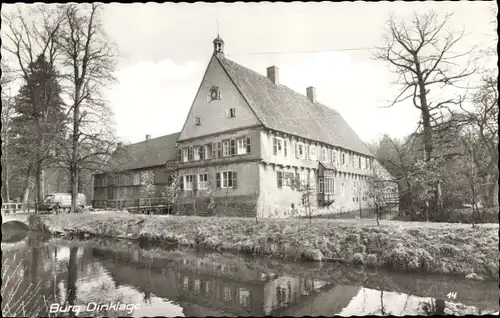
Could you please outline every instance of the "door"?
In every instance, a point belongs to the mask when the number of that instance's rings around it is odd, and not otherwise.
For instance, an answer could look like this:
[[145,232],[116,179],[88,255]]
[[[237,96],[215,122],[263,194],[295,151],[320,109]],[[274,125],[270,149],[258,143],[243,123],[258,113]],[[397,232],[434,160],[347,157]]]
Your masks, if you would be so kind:
[[112,187],[108,187],[107,192],[108,190],[108,200],[112,200],[113,198],[113,189]]

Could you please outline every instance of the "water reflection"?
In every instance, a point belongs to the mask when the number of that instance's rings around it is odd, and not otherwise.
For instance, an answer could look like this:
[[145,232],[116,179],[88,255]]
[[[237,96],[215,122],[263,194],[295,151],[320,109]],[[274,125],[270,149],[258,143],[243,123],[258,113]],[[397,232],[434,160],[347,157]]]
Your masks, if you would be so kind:
[[[54,240],[43,242],[36,238],[28,238],[24,245],[5,251],[2,261],[2,276],[5,264],[8,268],[5,273],[10,277],[19,277],[19,289],[28,290],[29,285],[39,285],[34,297],[28,299],[15,289],[14,279],[9,283],[2,282],[2,297],[8,290],[14,302],[24,301],[27,314],[22,316],[48,314],[48,307],[39,305],[45,297],[48,306],[55,303],[65,306],[86,304],[90,302],[103,303],[140,304],[139,309],[134,309],[131,315],[136,317],[149,316],[281,316],[384,315],[481,314],[498,310],[498,292],[494,283],[476,282],[455,278],[368,271],[343,267],[332,264],[300,264],[267,259],[242,258],[236,255],[174,249],[152,249],[125,242],[105,241],[74,241]],[[131,316],[126,310],[106,310],[96,313],[79,313],[85,316]],[[445,300],[445,296],[450,290],[457,291],[457,299],[453,301]],[[2,302],[2,313],[12,313]],[[64,315],[75,317],[78,313],[70,312]]]

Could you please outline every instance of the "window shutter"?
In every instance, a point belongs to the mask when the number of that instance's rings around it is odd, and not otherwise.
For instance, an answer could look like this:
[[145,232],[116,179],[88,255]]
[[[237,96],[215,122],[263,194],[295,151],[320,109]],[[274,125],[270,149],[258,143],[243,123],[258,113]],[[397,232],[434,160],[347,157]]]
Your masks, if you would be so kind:
[[273,154],[276,155],[277,155],[277,140],[274,136],[273,138]]
[[193,159],[193,147],[189,147],[188,150],[188,161],[192,161]]
[[222,158],[222,142],[217,142],[217,152],[218,158]]
[[247,137],[246,140],[246,150],[249,155],[251,152],[251,137]]
[[233,156],[234,156],[236,152],[235,139],[231,139],[230,142],[230,155]]
[[206,159],[204,158],[205,156],[205,150],[203,145],[198,147],[201,147],[199,148],[200,160]]
[[296,157],[298,160],[299,156],[299,145],[297,142],[295,145],[295,151]]
[[177,161],[180,162],[182,161],[182,149],[178,149],[177,152]]
[[216,188],[221,188],[221,177],[220,172],[217,172],[216,175]]
[[179,186],[181,191],[184,190],[184,176],[180,176],[180,182]]
[[232,175],[232,186],[233,188],[237,188],[237,172],[234,172],[233,170]]
[[287,157],[288,149],[288,144],[287,140],[284,140],[284,157]]

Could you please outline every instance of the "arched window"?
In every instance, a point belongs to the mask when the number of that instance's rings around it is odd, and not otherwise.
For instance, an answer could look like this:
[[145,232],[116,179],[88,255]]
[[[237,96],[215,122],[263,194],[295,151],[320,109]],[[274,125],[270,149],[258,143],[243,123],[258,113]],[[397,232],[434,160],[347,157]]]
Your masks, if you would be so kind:
[[221,94],[219,88],[217,86],[213,86],[209,91],[209,95],[208,97],[209,101],[218,100],[222,99],[221,98]]

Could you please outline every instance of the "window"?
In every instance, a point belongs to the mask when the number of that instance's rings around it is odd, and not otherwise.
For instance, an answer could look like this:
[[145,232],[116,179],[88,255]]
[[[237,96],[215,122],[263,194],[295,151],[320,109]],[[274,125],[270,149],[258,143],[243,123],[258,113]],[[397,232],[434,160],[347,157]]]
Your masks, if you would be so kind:
[[225,140],[227,141],[223,141],[223,146],[222,144],[223,150],[222,156],[224,157],[227,157],[231,155],[231,141],[229,140]]
[[242,137],[237,139],[237,149],[236,151],[237,155],[251,154],[251,137]]
[[182,159],[183,162],[187,162],[189,159],[189,149],[187,148],[183,148]]
[[239,305],[243,307],[248,307],[250,303],[250,294],[249,290],[244,288],[240,288],[239,291]]
[[323,193],[324,191],[324,181],[322,177],[320,178],[319,179],[319,193]]
[[343,183],[341,183],[341,196],[344,196],[345,194],[345,184]]
[[195,117],[195,125],[197,126],[201,125],[201,118],[199,117]]
[[231,108],[227,110],[227,116],[231,118],[235,117],[235,110],[236,112],[235,108]]
[[237,173],[233,171],[227,171],[225,172],[217,172],[216,175],[216,187],[219,188],[236,188],[237,186]]
[[140,174],[138,173],[134,173],[133,178],[133,185],[140,185]]
[[247,153],[247,138],[240,138],[238,139],[237,140],[237,154],[239,155],[243,155]]
[[346,160],[345,153],[341,153],[341,163],[342,165],[346,165]]
[[194,161],[196,161],[201,160],[202,156],[201,155],[201,151],[203,149],[199,146],[195,146],[193,147],[194,159],[193,157]]
[[325,190],[325,194],[334,194],[335,192],[334,182],[334,178],[332,177],[325,177],[324,184]]
[[362,159],[359,155],[358,157],[358,166],[361,170],[362,166]]
[[280,188],[285,187],[289,187],[291,184],[294,177],[294,173],[292,172],[277,171],[277,187]]
[[204,155],[203,159],[211,159],[212,153],[212,144],[207,144],[203,146],[204,148]]
[[287,140],[283,140],[283,151],[284,157],[287,157],[288,153],[288,144]]
[[185,175],[184,178],[184,188],[186,191],[193,190],[193,175]]
[[326,148],[322,148],[322,156],[321,161],[326,162],[327,162],[327,150]]
[[369,159],[367,158],[365,158],[365,169],[368,169],[369,165]]
[[284,172],[280,171],[275,172],[277,173],[277,186],[278,188],[282,188],[283,186],[283,173]]
[[332,150],[331,155],[331,161],[334,165],[336,162],[337,152],[336,150]]
[[204,173],[205,174],[199,174],[198,177],[198,189],[203,190],[208,188],[208,174]]
[[356,190],[357,190],[357,181],[353,181],[353,189]]
[[196,279],[194,283],[194,289],[195,293],[200,293],[201,289],[201,281],[198,279]]
[[362,188],[365,189],[366,189],[366,181],[363,181],[362,184]]
[[226,301],[230,301],[231,299],[231,294],[232,292],[230,287],[226,286],[224,288],[224,300]]
[[305,145],[302,143],[297,142],[296,145],[296,158],[301,159],[305,159]]
[[316,160],[316,147],[315,145],[311,145],[310,148],[310,159],[312,160]]
[[349,154],[344,154],[346,155],[345,164],[347,167],[349,164]]
[[310,157],[310,145],[307,144],[305,147],[305,159],[307,160],[311,160]]
[[282,155],[284,154],[283,145],[283,139],[278,137],[273,137],[273,154],[276,155]]
[[299,173],[299,178],[300,182],[304,185],[307,185],[309,182],[309,175],[307,171],[303,171]]
[[222,99],[221,98],[221,94],[219,88],[215,86],[214,86],[209,90],[209,94],[208,97],[209,101],[218,100]]

